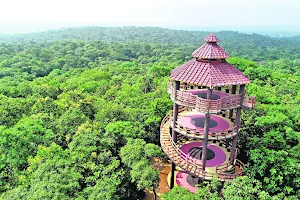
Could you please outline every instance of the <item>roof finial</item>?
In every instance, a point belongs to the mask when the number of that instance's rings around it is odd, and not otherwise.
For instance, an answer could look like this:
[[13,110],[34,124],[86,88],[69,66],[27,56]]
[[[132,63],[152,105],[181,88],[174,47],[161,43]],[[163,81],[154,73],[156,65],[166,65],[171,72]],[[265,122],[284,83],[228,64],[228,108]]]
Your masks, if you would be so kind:
[[204,41],[207,42],[211,42],[215,43],[219,42],[219,39],[212,33],[206,37]]

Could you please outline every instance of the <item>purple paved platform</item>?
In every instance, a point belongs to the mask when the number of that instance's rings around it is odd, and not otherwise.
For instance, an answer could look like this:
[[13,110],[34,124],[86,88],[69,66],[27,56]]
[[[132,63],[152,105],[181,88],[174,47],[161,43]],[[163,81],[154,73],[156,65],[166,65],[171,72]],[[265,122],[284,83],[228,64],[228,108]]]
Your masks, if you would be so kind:
[[[204,130],[204,128],[195,126],[191,122],[192,119],[197,118],[205,118],[205,115],[203,114],[192,114],[194,115],[189,115],[183,116],[178,119],[178,123],[182,126],[192,129],[197,129],[201,131],[199,132],[203,132]],[[211,115],[210,119],[215,120],[213,121],[217,122],[217,126],[210,128],[209,127],[209,131],[220,131],[228,129],[230,126],[228,122],[229,121],[227,121],[221,117],[216,115]]]
[[187,182],[187,177],[190,175],[184,171],[181,171],[177,173],[176,177],[176,181],[177,185],[178,185],[189,190],[190,192],[195,193],[196,193],[197,188],[192,186]]
[[[206,161],[206,167],[214,167],[223,164],[226,160],[226,153],[219,147],[214,144],[208,144],[208,149],[212,150],[215,154],[215,156],[213,159],[209,160]],[[181,146],[180,148],[184,153],[189,155],[189,151],[191,148],[198,147],[202,147],[203,143],[201,142],[190,142],[192,143],[188,143]],[[196,161],[196,163],[200,164],[202,163],[201,160],[195,159]]]

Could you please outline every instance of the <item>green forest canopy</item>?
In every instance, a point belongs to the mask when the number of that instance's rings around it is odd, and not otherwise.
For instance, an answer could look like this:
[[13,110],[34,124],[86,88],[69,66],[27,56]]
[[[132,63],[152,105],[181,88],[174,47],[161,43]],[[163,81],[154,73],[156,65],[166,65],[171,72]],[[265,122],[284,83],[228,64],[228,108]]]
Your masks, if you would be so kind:
[[[119,28],[84,27],[21,35],[0,36],[0,187],[1,199],[134,199],[141,198],[144,189],[155,187],[158,180],[158,172],[151,167],[152,157],[164,157],[159,146],[159,128],[162,118],[172,107],[172,103],[166,91],[170,71],[190,59],[192,51],[203,44],[203,39],[209,32],[167,30],[169,29],[126,27]],[[239,144],[246,157],[240,158],[247,163],[246,176],[237,179],[232,183],[226,183],[223,189],[223,199],[255,198],[264,199],[299,199],[300,171],[300,150],[299,146],[300,134],[300,41],[297,37],[277,39],[255,34],[251,35],[228,31],[216,32],[221,41],[220,45],[233,57],[227,59],[253,81],[247,88],[247,94],[256,96],[257,100],[256,109],[250,112],[246,111],[242,114],[243,124]],[[194,195],[179,187],[164,195],[164,199],[179,199],[186,194],[186,199],[218,199],[214,189],[220,183],[214,181],[202,187]]]

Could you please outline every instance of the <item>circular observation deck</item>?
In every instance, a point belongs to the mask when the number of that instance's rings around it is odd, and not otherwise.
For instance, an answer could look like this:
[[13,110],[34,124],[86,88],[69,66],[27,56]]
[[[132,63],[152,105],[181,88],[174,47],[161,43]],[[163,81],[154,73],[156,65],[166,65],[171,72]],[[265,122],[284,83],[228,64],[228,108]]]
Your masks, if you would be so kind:
[[[204,127],[205,115],[197,111],[192,110],[191,112],[189,108],[184,107],[179,109],[178,118],[175,123],[175,127],[173,127],[173,123],[172,112],[169,118],[170,118],[170,126],[175,129],[176,132],[189,138],[204,139]],[[226,118],[221,115],[211,114],[209,124],[208,140],[222,140],[231,138],[235,136],[238,132],[238,127],[234,124],[233,120]]]
[[212,90],[212,96],[210,100],[207,99],[207,95],[208,89],[184,90],[177,90],[175,96],[175,93],[173,85],[170,82],[168,86],[168,91],[171,95],[171,98],[174,102],[176,96],[176,103],[179,105],[191,108],[203,113],[209,113],[216,114],[221,112],[221,111],[239,108],[239,107],[243,106],[243,108],[250,109],[254,108],[255,101],[255,97],[245,96],[244,100],[240,94],[233,94],[227,93],[223,91],[217,90]]
[[203,166],[201,161],[202,149],[202,141],[186,141],[180,144],[177,144],[171,139],[169,125],[170,120],[167,115],[163,120],[161,126],[160,140],[162,148],[165,153],[180,169],[193,176],[207,180],[211,179],[214,175],[219,180],[224,181],[231,180],[237,177],[242,175],[243,169],[243,163],[236,159],[229,160],[229,154],[226,148],[221,145],[221,143],[217,144],[209,142],[208,147],[208,158],[206,162],[206,167],[203,171]]

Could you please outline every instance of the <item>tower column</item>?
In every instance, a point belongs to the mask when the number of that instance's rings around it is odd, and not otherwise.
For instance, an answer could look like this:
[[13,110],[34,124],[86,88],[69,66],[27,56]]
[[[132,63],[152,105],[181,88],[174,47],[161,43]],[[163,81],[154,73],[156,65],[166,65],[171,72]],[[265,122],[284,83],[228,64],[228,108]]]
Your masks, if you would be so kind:
[[[234,159],[237,146],[238,136],[239,135],[236,135],[233,137],[231,151],[230,156],[230,160]],[[240,106],[238,109],[237,107],[236,114],[235,125],[237,126],[236,131],[238,131],[240,127],[241,123],[241,109],[242,109]],[[240,85],[240,88],[239,93],[241,96],[241,106],[245,95],[245,85],[243,84],[244,85]]]
[[[174,93],[174,97],[173,112],[173,116],[172,127],[173,127],[171,132],[172,134],[172,139],[176,144],[177,140],[177,133],[175,131],[175,127],[178,116],[178,107],[179,107],[177,103],[176,104],[177,97],[176,99],[177,94],[177,90],[178,91],[180,87],[180,83],[179,81],[175,81],[173,93]],[[175,177],[174,175],[175,169],[176,167],[174,162],[172,160],[171,169],[171,173],[170,188],[171,190],[174,186],[174,181]]]
[[[231,92],[231,94],[236,94],[236,85],[232,85]],[[229,110],[229,117],[227,118],[232,119],[233,115],[234,109],[230,109],[232,110]],[[226,149],[229,145],[230,139],[226,139]],[[231,158],[230,156],[229,160]]]
[[[202,156],[201,161],[202,159],[203,168],[201,169],[205,170],[206,165],[207,153],[208,137],[209,128],[210,114],[209,112],[210,102],[208,106],[208,111],[205,115],[204,128],[204,139],[202,147]],[[212,89],[208,88],[207,97],[208,100],[210,100],[212,95]]]
[[[233,85],[231,91],[232,94],[236,94],[236,85]],[[232,108],[229,112],[229,119],[232,118],[233,114],[233,110]]]

